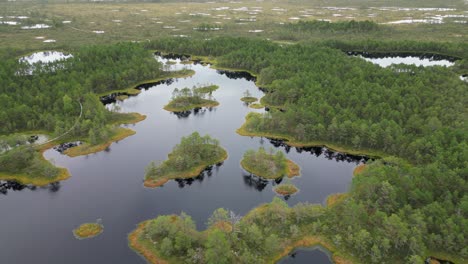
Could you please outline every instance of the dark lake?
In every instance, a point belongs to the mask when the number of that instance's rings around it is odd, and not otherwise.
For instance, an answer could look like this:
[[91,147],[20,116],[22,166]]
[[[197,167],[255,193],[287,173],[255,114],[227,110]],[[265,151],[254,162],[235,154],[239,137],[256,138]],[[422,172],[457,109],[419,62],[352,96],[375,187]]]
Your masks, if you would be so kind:
[[[302,176],[291,180],[301,191],[286,201],[292,206],[300,202],[323,203],[329,194],[347,191],[352,178],[352,171],[363,158],[336,153],[320,148],[299,149],[286,147],[278,142],[271,143],[268,139],[243,137],[234,132],[243,124],[245,116],[251,111],[262,112],[248,108],[239,100],[247,89],[255,97],[261,97],[263,93],[257,88],[251,78],[246,78],[241,74],[228,74],[200,65],[176,65],[170,68],[189,67],[197,72],[193,77],[176,80],[145,89],[139,95],[117,103],[123,112],[137,112],[147,115],[147,119],[129,127],[137,131],[135,135],[114,144],[106,151],[82,157],[70,158],[52,149],[45,152],[45,157],[57,165],[68,168],[72,175],[70,179],[47,188],[31,188],[11,187],[4,195],[0,194],[1,223],[0,228],[0,263],[45,263],[49,264],[116,263],[146,263],[127,246],[127,234],[132,231],[139,222],[165,214],[177,214],[184,211],[193,217],[199,229],[204,229],[206,220],[216,208],[223,207],[242,215],[262,203],[270,202],[276,194],[271,190],[275,183],[262,181],[245,173],[239,163],[246,149],[256,149],[260,146],[267,148],[273,147],[285,152],[287,156],[301,166]],[[151,189],[143,187],[144,170],[151,160],[166,160],[167,155],[180,139],[198,130],[202,135],[208,134],[220,140],[222,146],[227,149],[229,156],[222,166],[213,168],[212,172],[192,181],[171,181],[161,188]],[[221,103],[218,107],[181,118],[162,109],[170,99],[174,88],[191,87],[196,85],[215,84],[221,87],[212,94]],[[74,238],[72,230],[84,222],[93,222],[101,218],[105,231],[96,238],[81,241]],[[313,260],[321,258],[323,253],[318,252],[317,257],[310,256]]]
[[277,264],[329,264],[333,263],[329,255],[330,254],[327,250],[320,247],[313,247],[311,248],[301,248],[297,249],[292,252],[286,257],[280,260]]

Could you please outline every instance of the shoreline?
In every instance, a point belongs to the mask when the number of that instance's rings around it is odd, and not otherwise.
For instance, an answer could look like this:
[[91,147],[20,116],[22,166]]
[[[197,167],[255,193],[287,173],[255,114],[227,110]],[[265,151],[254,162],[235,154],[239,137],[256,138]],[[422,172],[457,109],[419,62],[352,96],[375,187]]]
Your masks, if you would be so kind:
[[[215,161],[208,164],[205,163],[186,171],[175,173],[173,173],[167,176],[158,178],[159,179],[145,179],[144,182],[144,186],[150,188],[154,188],[162,186],[170,180],[183,179],[193,178],[196,177],[202,173],[207,167],[212,166],[224,161],[228,158],[228,154],[226,150],[222,148],[224,153],[223,154],[220,158]],[[174,177],[173,175],[178,175]]]
[[199,104],[192,104],[188,107],[184,108],[178,108],[170,106],[171,102],[163,107],[164,110],[171,112],[179,112],[192,111],[193,109],[207,107],[205,108],[216,107],[220,105],[220,103],[219,102],[212,100],[203,99],[206,100],[208,100],[203,103]]
[[119,127],[116,131],[115,135],[110,138],[106,141],[100,144],[96,145],[90,145],[86,143],[66,150],[63,153],[70,157],[75,157],[85,155],[93,154],[102,151],[106,149],[114,143],[124,139],[135,134],[135,131],[127,128],[123,128]]
[[146,226],[151,220],[147,220],[138,224],[136,228],[130,233],[128,235],[128,244],[131,249],[139,255],[146,261],[149,263],[158,264],[168,264],[168,262],[164,260],[159,258],[155,253],[147,249],[139,240],[141,233]]
[[263,175],[254,169],[253,169],[249,167],[244,163],[244,159],[242,159],[240,163],[242,168],[247,171],[247,172],[262,178],[265,179],[277,179],[282,178],[286,176],[289,178],[292,178],[296,176],[300,176],[300,167],[290,159],[287,159],[287,162],[286,173],[280,176],[276,177],[267,176]]
[[129,94],[130,95],[137,95],[141,93],[141,90],[137,89],[139,86],[151,83],[154,83],[168,80],[174,78],[187,78],[193,76],[196,72],[192,70],[188,70],[184,71],[177,71],[169,72],[172,74],[154,79],[151,79],[142,81],[130,86],[130,87],[108,91],[102,93],[96,94],[99,97],[109,95],[113,93],[120,93],[124,92]]
[[389,155],[376,151],[368,150],[355,150],[343,147],[338,146],[331,143],[327,143],[319,141],[311,141],[305,142],[295,141],[291,136],[285,135],[266,132],[251,132],[246,129],[246,126],[249,121],[249,116],[253,113],[249,113],[246,117],[246,121],[242,125],[241,127],[236,130],[236,133],[242,136],[259,137],[263,137],[271,139],[282,140],[287,145],[293,147],[324,147],[332,151],[351,155],[362,156],[366,156],[370,158],[383,158]]

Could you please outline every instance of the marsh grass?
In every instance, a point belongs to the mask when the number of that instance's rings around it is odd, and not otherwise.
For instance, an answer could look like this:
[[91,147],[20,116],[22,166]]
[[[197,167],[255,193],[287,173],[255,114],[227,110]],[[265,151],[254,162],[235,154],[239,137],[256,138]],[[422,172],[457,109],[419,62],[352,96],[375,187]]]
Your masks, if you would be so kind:
[[[385,23],[410,18],[415,19],[425,19],[431,16],[453,14],[463,15],[464,4],[456,5],[457,10],[443,11],[427,11],[414,9],[406,10],[384,10],[378,7],[389,5],[389,1],[376,2],[370,7],[367,2],[361,0],[340,4],[354,9],[337,10],[332,8],[325,8],[330,4],[315,0],[307,2],[270,2],[244,1],[240,3],[223,3],[222,6],[228,6],[229,10],[212,10],[221,6],[220,3],[134,3],[65,3],[61,2],[47,4],[12,2],[0,3],[0,16],[22,15],[29,16],[28,22],[19,20],[23,24],[18,26],[0,25],[0,45],[4,47],[14,47],[22,49],[38,49],[79,46],[84,44],[103,43],[113,43],[123,41],[143,42],[149,39],[167,36],[185,36],[197,38],[212,38],[218,36],[244,36],[289,41],[334,39],[347,40],[366,39],[370,37],[385,40],[406,39],[413,40],[466,42],[467,36],[463,33],[466,25],[454,23],[447,19],[444,24],[398,24],[386,26],[383,30],[370,34],[337,32],[290,32],[285,25],[297,21],[328,20],[332,21],[371,20],[377,23]],[[397,5],[392,1],[391,6],[403,6],[424,7],[430,6],[447,7],[446,3],[442,1],[404,3],[400,1]],[[25,24],[49,23],[53,28],[45,29],[23,30],[19,28]],[[193,29],[202,24],[214,25],[222,30],[197,31]],[[56,43],[45,43],[35,37],[43,36],[47,39],[55,39]],[[262,7],[261,12],[253,12],[257,6]],[[164,29],[167,24],[176,28]],[[104,31],[104,34],[97,34],[92,31]],[[255,30],[264,30],[257,33],[248,33]],[[244,11],[234,10],[246,6]],[[296,16],[300,20],[289,20]],[[242,21],[238,24],[240,19],[253,21]],[[71,23],[62,24],[66,20]],[[279,12],[277,8],[285,10]]]

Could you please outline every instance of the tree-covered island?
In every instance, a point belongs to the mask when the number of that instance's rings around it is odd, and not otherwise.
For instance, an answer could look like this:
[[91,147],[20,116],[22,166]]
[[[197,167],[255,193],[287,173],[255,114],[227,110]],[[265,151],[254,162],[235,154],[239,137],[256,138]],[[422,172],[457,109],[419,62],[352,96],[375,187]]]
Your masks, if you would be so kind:
[[218,140],[212,138],[208,135],[202,136],[197,132],[195,132],[190,135],[182,138],[180,143],[174,147],[167,160],[158,165],[154,162],[152,162],[147,166],[144,184],[147,187],[156,187],[161,186],[171,179],[177,179],[192,178],[197,176],[209,166],[223,162],[228,157],[226,150],[221,147]]
[[279,151],[274,152],[273,149],[270,149],[269,154],[263,147],[259,147],[258,151],[253,150],[249,150],[245,152],[242,160],[241,161],[241,166],[248,172],[260,177],[268,179],[276,179],[281,178],[286,175],[286,176],[291,177],[297,176],[300,174],[300,170],[299,166],[290,160],[287,159],[283,152]]
[[190,111],[196,108],[207,107],[214,107],[220,104],[212,98],[212,91],[217,90],[216,86],[212,86],[210,87],[194,87],[190,89],[186,87],[181,89],[174,89],[172,96],[172,100],[164,107],[165,110],[173,112],[181,112]]

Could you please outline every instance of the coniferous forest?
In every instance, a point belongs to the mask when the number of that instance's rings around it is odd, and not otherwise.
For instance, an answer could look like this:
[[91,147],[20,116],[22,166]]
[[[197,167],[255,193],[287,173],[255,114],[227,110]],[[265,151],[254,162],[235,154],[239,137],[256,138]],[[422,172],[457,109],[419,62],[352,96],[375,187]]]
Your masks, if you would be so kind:
[[[29,189],[36,198],[38,185],[54,193],[70,173],[56,164],[50,151],[55,146],[66,158],[60,156],[58,164],[64,164],[77,174],[90,171],[83,163],[95,159],[103,164],[116,157],[115,164],[90,173],[107,184],[102,193],[116,181],[125,182],[125,188],[113,190],[120,195],[138,184],[143,197],[131,190],[131,209],[124,207],[110,215],[137,214],[147,201],[153,211],[134,217],[140,221],[153,217],[131,227],[125,221],[129,246],[151,263],[277,263],[297,248],[319,245],[327,249],[335,263],[427,263],[432,256],[459,264],[468,262],[468,128],[466,123],[468,115],[468,45],[462,32],[458,41],[436,41],[431,37],[404,37],[437,25],[399,26],[364,19],[345,21],[304,20],[294,17],[285,18],[279,28],[268,27],[268,38],[260,34],[263,30],[249,28],[248,35],[235,37],[238,24],[256,22],[255,18],[238,16],[244,9],[238,7],[232,16],[237,25],[199,21],[207,13],[190,13],[189,18],[197,21],[192,36],[163,34],[157,35],[149,29],[141,30],[142,39],[136,41],[121,34],[107,38],[108,31],[94,41],[86,38],[74,45],[61,44],[56,48],[73,57],[51,63],[31,65],[19,59],[35,51],[10,47],[0,47],[0,191],[7,195],[7,185],[16,190]],[[223,201],[242,179],[247,187],[241,191],[259,191],[261,202],[278,186],[294,187],[294,198],[301,195],[305,186],[291,184],[292,176],[311,177],[289,159],[293,148],[298,154],[316,149],[356,157],[354,174],[345,193],[328,194],[325,204],[314,204],[273,194],[271,202],[248,207],[249,211],[242,216],[223,205]],[[382,67],[361,58],[361,54],[414,56],[449,59],[453,66],[417,66],[400,63]],[[137,132],[121,126],[142,121],[147,115],[151,118],[134,129],[145,136],[146,141],[118,141]],[[78,222],[93,216],[101,221],[94,211],[80,204],[75,214]],[[207,86],[187,85],[186,77],[197,74],[198,69]],[[229,134],[223,130],[236,121],[236,114],[228,106],[242,113],[243,122]],[[88,197],[80,194],[84,201],[91,197],[97,205],[106,207],[107,198],[94,193]],[[151,21],[174,34],[177,28],[155,16]],[[114,156],[109,146],[115,142],[131,155]],[[106,231],[112,230],[115,219],[107,219],[110,227],[94,242],[109,243]],[[0,38],[14,32],[0,20]],[[51,32],[60,36],[63,25],[55,18]],[[239,100],[258,99],[257,109],[253,110]],[[87,180],[74,191],[86,193],[92,179],[83,177]],[[146,113],[133,113],[137,103],[144,101]],[[44,144],[33,144],[38,134],[51,139]],[[222,187],[203,197],[210,183]],[[122,96],[112,107],[103,98]],[[127,171],[127,164],[138,164],[138,173]],[[327,11],[361,10],[365,7],[352,9],[327,7]],[[206,228],[201,228],[194,218],[206,218]],[[64,143],[76,150],[75,155],[61,148]],[[458,26],[442,25],[446,30],[457,33]],[[203,214],[214,205],[218,206],[208,218]],[[279,148],[268,152],[263,146],[269,144]],[[213,134],[201,136],[197,129],[201,128]],[[108,175],[112,168],[126,175]],[[217,113],[225,115],[221,122],[215,123]],[[171,210],[184,207],[193,214]],[[190,112],[194,115],[175,115],[171,112]],[[70,183],[61,192],[73,192]],[[221,174],[226,167],[236,173]],[[205,12],[229,10],[219,7]],[[173,96],[159,107],[161,99]],[[141,95],[153,101],[136,100]],[[309,157],[297,160],[307,165]],[[248,147],[260,144],[257,152]],[[261,10],[247,10],[260,16]],[[218,35],[210,35],[212,31],[223,31]],[[380,36],[400,34],[398,38]],[[245,90],[243,99],[235,97]],[[446,15],[450,19],[465,17]],[[243,138],[234,143],[228,139]],[[119,6],[113,14],[124,10]],[[166,159],[152,162],[156,157]],[[224,14],[216,18],[226,20]],[[160,124],[174,124],[168,128]],[[225,83],[216,82],[222,77]]]

